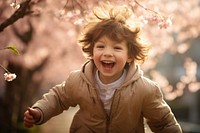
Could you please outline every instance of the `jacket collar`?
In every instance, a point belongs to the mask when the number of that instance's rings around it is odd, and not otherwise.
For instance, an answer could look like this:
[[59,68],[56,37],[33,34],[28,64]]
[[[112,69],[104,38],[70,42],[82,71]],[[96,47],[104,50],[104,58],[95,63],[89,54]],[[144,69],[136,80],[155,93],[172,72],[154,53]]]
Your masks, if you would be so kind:
[[136,81],[138,79],[142,76],[143,76],[143,71],[141,70],[139,65],[136,65],[134,62],[128,65],[126,65],[125,69],[127,69],[127,75],[125,80],[123,86],[131,83],[132,82]]

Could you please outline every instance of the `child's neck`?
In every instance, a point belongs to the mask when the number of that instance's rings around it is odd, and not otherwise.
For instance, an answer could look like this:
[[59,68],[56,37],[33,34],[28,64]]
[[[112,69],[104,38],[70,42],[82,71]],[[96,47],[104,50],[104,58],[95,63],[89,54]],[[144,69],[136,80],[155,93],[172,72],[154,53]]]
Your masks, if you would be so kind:
[[98,69],[96,72],[97,79],[98,78],[101,83],[101,84],[105,85],[109,85],[119,81],[120,80],[125,79],[126,75],[126,70],[123,70],[122,74],[116,79],[114,79],[110,80],[109,76],[107,79],[105,78],[102,80],[100,77]]

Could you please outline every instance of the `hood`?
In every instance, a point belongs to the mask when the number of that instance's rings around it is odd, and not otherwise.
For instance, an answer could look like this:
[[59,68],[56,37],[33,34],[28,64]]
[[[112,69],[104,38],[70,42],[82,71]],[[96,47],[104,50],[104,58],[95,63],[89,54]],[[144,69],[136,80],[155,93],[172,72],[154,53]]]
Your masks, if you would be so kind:
[[126,65],[125,69],[127,70],[127,75],[123,84],[123,86],[124,86],[133,82],[140,78],[142,75],[143,77],[143,72],[140,68],[140,66],[135,64],[136,63],[132,63],[127,65]]

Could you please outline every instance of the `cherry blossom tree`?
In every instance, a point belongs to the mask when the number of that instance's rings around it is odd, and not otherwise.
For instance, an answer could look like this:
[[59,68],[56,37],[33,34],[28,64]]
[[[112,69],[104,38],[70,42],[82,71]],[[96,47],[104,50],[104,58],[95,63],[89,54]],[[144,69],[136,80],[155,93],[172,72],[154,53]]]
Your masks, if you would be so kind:
[[[4,75],[4,70],[10,70],[17,73],[17,78],[11,82],[4,82],[0,80],[0,88],[5,88],[6,105],[13,105],[7,101],[18,101],[16,105],[20,104],[20,109],[15,106],[11,108],[14,113],[8,115],[10,125],[15,125],[18,121],[22,121],[23,112],[28,105],[35,101],[33,97],[40,92],[44,92],[43,88],[48,88],[50,84],[54,84],[66,78],[64,74],[79,67],[85,60],[81,53],[80,49],[76,44],[76,39],[82,28],[85,22],[85,17],[90,14],[94,6],[99,4],[99,0],[62,0],[58,1],[46,0],[6,0],[0,1],[0,49],[10,46],[16,46],[20,52],[20,56],[12,55],[6,52],[0,52],[1,61],[3,73],[0,69],[0,74],[9,77],[8,75]],[[199,14],[200,10],[199,4],[200,0],[192,0],[188,1],[182,0],[125,0],[109,0],[110,3],[118,5],[127,4],[134,12],[132,18],[136,20],[136,24],[141,27],[143,36],[152,43],[152,48],[149,54],[149,59],[141,66],[148,76],[159,83],[166,99],[173,100],[184,95],[185,89],[193,93],[198,92],[200,88],[199,77],[197,76],[199,63],[197,54],[193,53],[198,47],[198,41],[200,37],[200,18]],[[178,69],[172,71],[172,60],[176,58],[176,63],[180,65]],[[27,102],[20,102],[24,100],[25,98]],[[170,65],[170,70],[166,68]],[[28,95],[24,98],[22,95]],[[100,2],[108,2],[104,0]],[[14,100],[9,99],[14,97]],[[28,94],[31,93],[32,97]]]

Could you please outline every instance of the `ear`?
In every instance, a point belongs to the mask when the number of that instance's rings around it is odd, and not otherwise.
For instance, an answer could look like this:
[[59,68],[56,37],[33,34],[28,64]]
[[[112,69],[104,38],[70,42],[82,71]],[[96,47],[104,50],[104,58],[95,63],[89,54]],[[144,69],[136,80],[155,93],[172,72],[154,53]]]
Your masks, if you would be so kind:
[[134,59],[130,57],[127,59],[127,63],[131,63],[133,60]]

